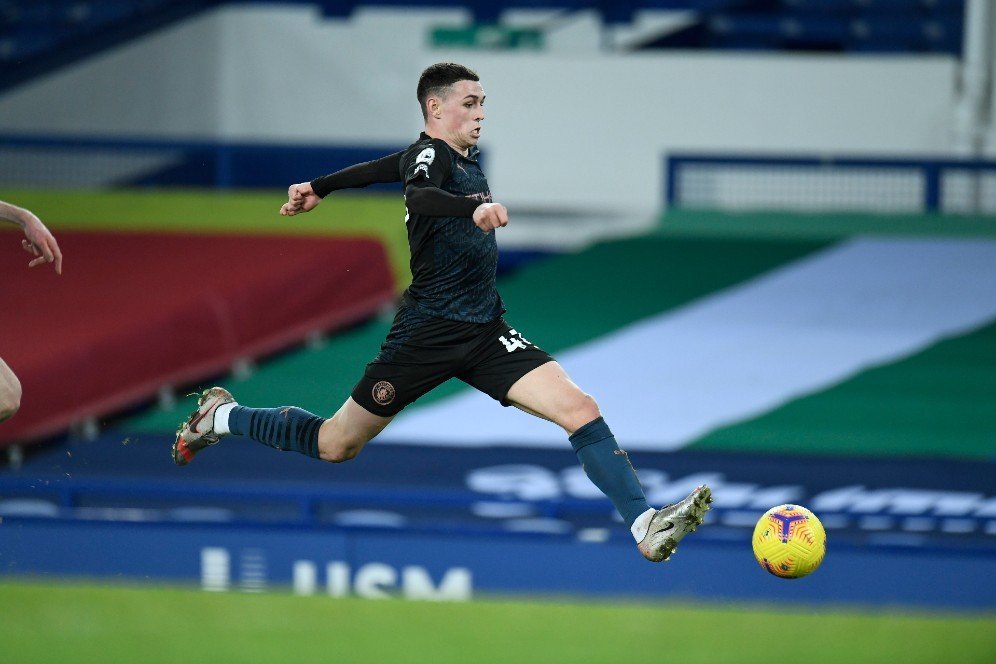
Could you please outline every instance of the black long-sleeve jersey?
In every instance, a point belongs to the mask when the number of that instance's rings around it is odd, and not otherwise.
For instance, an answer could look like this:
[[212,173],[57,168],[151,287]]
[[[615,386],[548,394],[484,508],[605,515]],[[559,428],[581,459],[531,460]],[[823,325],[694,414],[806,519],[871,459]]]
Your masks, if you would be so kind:
[[414,310],[410,313],[452,320],[482,323],[494,320],[505,311],[496,287],[497,247],[494,233],[485,233],[473,223],[473,212],[480,204],[493,201],[486,179],[478,163],[478,148],[473,146],[466,157],[453,150],[444,140],[431,138],[423,132],[417,141],[403,151],[317,178],[311,182],[314,192],[323,198],[335,190],[363,187],[376,183],[403,182],[405,186],[406,214],[413,280],[403,297],[403,303]]
[[422,313],[438,318],[479,323],[492,321],[503,313],[504,307],[495,284],[498,252],[494,232],[485,233],[473,223],[473,211],[481,204],[492,201],[488,183],[477,161],[478,149],[472,145],[466,157],[455,151],[444,140],[431,138],[423,133],[404,153],[400,160],[400,173],[406,188],[406,222],[411,253],[412,282],[405,294],[405,302]]

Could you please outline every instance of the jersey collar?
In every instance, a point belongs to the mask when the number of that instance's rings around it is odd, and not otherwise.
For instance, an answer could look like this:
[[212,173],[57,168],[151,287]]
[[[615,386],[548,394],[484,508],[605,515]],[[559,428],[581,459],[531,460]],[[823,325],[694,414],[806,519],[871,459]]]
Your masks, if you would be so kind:
[[[477,145],[472,145],[469,149],[466,158],[446,143],[447,146],[456,156],[469,161],[477,162],[480,151]],[[420,133],[420,141],[425,140],[432,140],[425,131]]]

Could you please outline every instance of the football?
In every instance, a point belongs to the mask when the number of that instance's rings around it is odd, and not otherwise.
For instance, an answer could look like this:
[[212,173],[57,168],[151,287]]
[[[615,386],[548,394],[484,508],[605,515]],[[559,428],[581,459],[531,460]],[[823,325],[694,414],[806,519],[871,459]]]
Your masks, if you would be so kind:
[[826,533],[822,524],[813,512],[799,505],[785,504],[770,509],[760,518],[754,529],[752,542],[754,554],[760,565],[770,573],[778,577],[791,579],[804,577],[817,569],[824,559],[826,548]]

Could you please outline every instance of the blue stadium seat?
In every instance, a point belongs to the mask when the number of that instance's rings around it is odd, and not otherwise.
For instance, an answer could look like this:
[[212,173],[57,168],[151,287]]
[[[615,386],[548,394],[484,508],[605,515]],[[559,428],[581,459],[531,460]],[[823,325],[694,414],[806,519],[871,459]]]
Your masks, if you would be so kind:
[[55,47],[58,43],[58,38],[56,33],[52,31],[45,32],[33,31],[26,28],[16,32],[0,38],[0,62],[16,63],[37,55]]
[[[693,11],[699,20],[686,28],[645,42],[639,48],[762,49],[837,52],[851,50],[859,52],[937,52],[960,53],[964,6],[963,0],[468,0],[259,0],[268,4],[279,3],[319,6],[325,15],[346,18],[359,7],[462,8],[470,11],[478,23],[498,23],[506,9],[550,9],[568,12],[597,10],[606,24],[627,25],[641,9]],[[18,70],[0,72],[0,91],[78,58],[132,39],[181,19],[232,0],[0,0],[0,62],[19,62]]]
[[756,48],[835,52],[849,51],[868,52],[960,52],[964,8],[961,0],[745,0],[723,8],[703,12],[701,25],[688,27],[681,32],[665,36],[643,45],[652,48]]

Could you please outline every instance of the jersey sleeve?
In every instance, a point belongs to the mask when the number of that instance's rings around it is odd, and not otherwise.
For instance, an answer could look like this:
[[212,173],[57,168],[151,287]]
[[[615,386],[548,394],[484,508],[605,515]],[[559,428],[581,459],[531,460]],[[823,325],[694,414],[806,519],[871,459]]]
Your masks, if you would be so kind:
[[406,186],[405,195],[406,208],[409,212],[414,214],[433,217],[465,217],[472,218],[475,211],[481,205],[481,201],[467,197],[454,195],[442,189],[434,187],[427,183],[414,182]]
[[367,187],[372,184],[400,182],[399,163],[405,152],[399,152],[374,160],[354,165],[328,175],[323,176],[311,181],[312,188],[319,197],[323,198],[334,191],[342,189]]
[[448,148],[437,139],[433,139],[428,145],[410,151],[405,155],[402,165],[402,171],[403,181],[405,185],[442,187],[443,183],[449,178],[452,168],[452,159]]
[[443,189],[442,186],[450,176],[452,169],[452,155],[446,145],[438,139],[434,139],[430,144],[411,151],[405,155],[402,165],[405,188],[406,209],[413,214],[436,217],[472,217],[480,202],[467,197],[455,195]]

